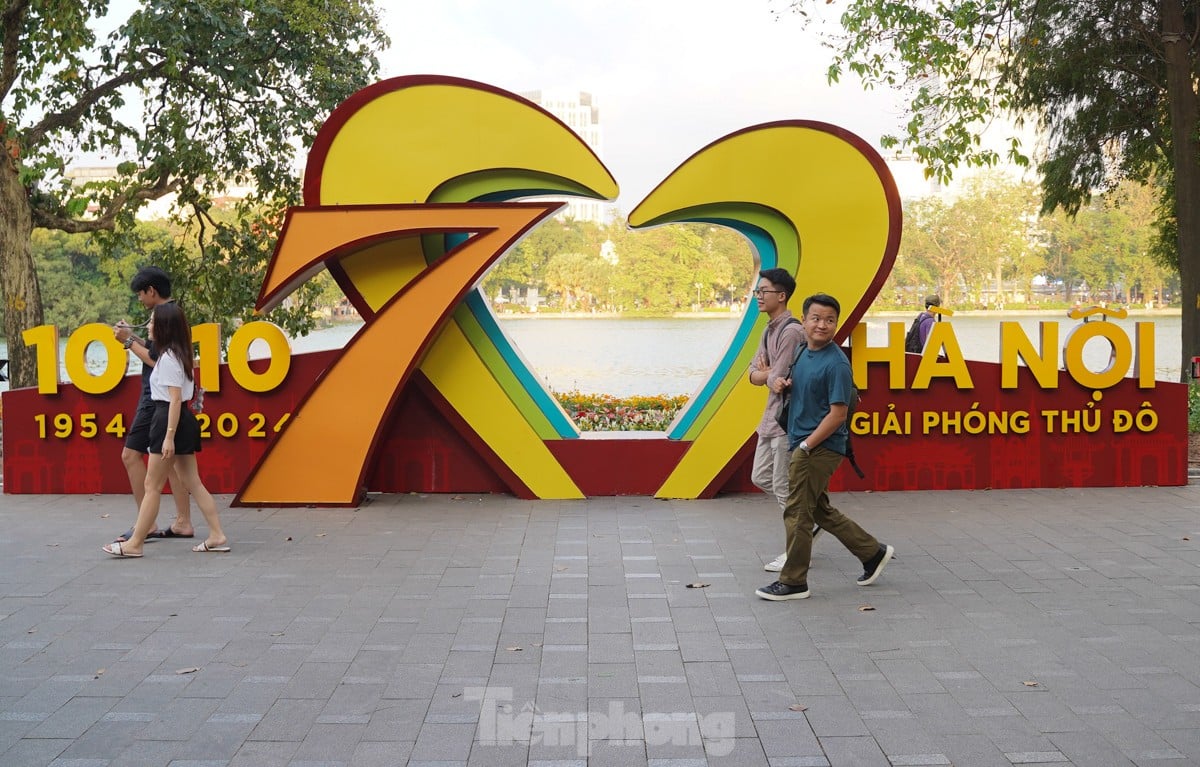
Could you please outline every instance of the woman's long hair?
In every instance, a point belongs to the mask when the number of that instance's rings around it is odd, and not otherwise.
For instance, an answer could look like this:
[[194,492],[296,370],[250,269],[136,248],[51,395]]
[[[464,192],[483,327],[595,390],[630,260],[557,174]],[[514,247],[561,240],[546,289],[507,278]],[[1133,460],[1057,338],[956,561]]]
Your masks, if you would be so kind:
[[174,302],[165,302],[154,307],[152,314],[153,326],[150,334],[160,355],[170,350],[180,364],[188,380],[192,380],[194,356],[190,328],[183,310]]

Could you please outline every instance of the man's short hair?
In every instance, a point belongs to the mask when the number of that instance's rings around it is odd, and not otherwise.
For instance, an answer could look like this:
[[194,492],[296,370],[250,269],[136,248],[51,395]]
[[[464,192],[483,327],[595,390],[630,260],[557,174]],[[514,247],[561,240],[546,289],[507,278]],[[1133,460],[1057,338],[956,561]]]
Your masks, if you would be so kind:
[[803,306],[803,315],[807,316],[811,305],[816,304],[828,307],[834,309],[836,316],[840,318],[840,304],[837,299],[827,294],[821,293],[817,293],[805,299]]
[[925,305],[926,309],[932,306],[941,306],[941,301],[940,296],[933,294],[925,297]]
[[796,285],[795,281],[791,274],[786,270],[781,268],[773,268],[759,271],[759,277],[767,280],[786,293],[784,301],[791,298],[795,291]]
[[136,293],[141,292],[151,287],[155,289],[159,296],[165,299],[171,297],[171,281],[169,275],[161,268],[154,266],[148,266],[142,268],[135,274],[130,283],[131,290]]

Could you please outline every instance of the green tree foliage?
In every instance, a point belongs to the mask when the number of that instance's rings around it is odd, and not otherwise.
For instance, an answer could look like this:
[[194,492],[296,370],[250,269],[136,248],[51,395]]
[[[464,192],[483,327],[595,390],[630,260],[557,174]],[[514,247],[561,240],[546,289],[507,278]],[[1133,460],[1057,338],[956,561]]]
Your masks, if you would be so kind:
[[708,278],[699,226],[660,226],[649,230],[624,232],[615,240],[619,257],[620,278],[617,284],[618,301],[622,306],[655,312],[684,311],[711,298],[714,283]]
[[38,230],[33,233],[32,250],[43,292],[46,322],[57,326],[64,336],[84,324],[96,322],[111,324],[122,318],[137,317],[133,322],[139,323],[145,320],[138,315],[131,315],[130,299],[132,295],[126,284],[121,284],[100,270],[100,252],[94,240],[89,235],[69,235],[60,231]]
[[1067,301],[1077,300],[1074,292],[1079,285],[1088,285],[1094,291],[1104,291],[1125,296],[1130,302],[1141,303],[1162,295],[1166,286],[1172,282],[1172,270],[1156,259],[1154,252],[1156,236],[1152,227],[1157,215],[1157,195],[1152,187],[1126,181],[1111,192],[1088,203],[1073,217],[1059,212],[1046,217],[1043,222],[1047,235],[1047,276],[1062,281],[1067,289]]
[[[0,0],[0,135],[5,152],[0,155],[0,278],[14,386],[34,383],[33,357],[20,341],[22,330],[43,323],[43,303],[30,246],[33,229],[112,233],[101,241],[115,253],[141,243],[134,216],[147,201],[175,194],[178,223],[198,252],[189,252],[181,239],[149,246],[143,263],[160,258],[194,297],[202,319],[229,319],[246,310],[254,296],[284,207],[298,201],[297,157],[333,108],[373,79],[378,66],[374,53],[388,43],[369,0],[145,0],[125,19],[108,18],[105,0],[63,0],[48,3]],[[123,158],[114,177],[77,184],[66,177],[65,168],[79,154]],[[228,221],[213,215],[213,203],[233,185],[254,188],[254,197]],[[303,331],[312,320],[305,295],[272,317],[294,332]],[[100,38],[101,25],[113,30]]]
[[[199,249],[178,225],[162,221],[140,222],[118,242],[101,247],[95,234],[69,234],[53,230],[35,230],[31,241],[33,257],[42,287],[46,322],[57,326],[64,335],[84,324],[95,322],[112,324],[121,319],[136,323],[145,322],[146,313],[129,288],[129,277],[143,263],[150,261],[167,266],[173,274],[183,276],[174,280],[174,295],[194,322],[212,321],[212,304],[216,299],[231,303],[237,299],[226,286],[212,284],[203,265]],[[311,280],[316,291],[313,302],[318,309],[329,310],[342,301],[345,295],[326,271]],[[225,217],[234,219],[234,213],[226,213]]]
[[903,285],[903,279],[918,280],[917,285],[927,285],[940,295],[947,306],[974,304],[985,287],[1007,277],[1019,279],[1027,294],[1034,277],[1041,272],[1043,266],[1036,229],[1036,201],[1030,186],[993,175],[985,175],[968,181],[959,197],[949,202],[933,197],[912,201],[906,206],[904,234],[893,285]]
[[[1016,298],[1010,292],[1035,300],[1034,277],[1043,276],[1052,284],[1063,283],[1059,298],[1068,302],[1121,300],[1136,304],[1153,300],[1175,287],[1175,276],[1154,255],[1156,235],[1151,225],[1157,215],[1157,189],[1129,181],[1087,203],[1074,217],[1060,211],[1039,218],[1037,214],[1040,206],[1032,187],[988,174],[963,186],[963,195],[948,201],[933,197],[909,201],[906,205],[904,236],[895,266],[881,295],[879,305],[916,306],[926,292],[939,292],[947,306],[957,309],[987,304],[984,295],[995,296],[998,268],[1006,301]],[[1079,285],[1088,285],[1088,295],[1078,295]]]
[[302,334],[313,328],[317,307],[327,307],[325,296],[334,282],[323,272],[324,280],[308,280],[289,297],[286,306],[263,317],[254,314],[253,307],[258,296],[265,267],[273,249],[287,200],[277,196],[266,202],[254,194],[235,202],[209,207],[190,216],[97,232],[95,237],[107,255],[136,253],[137,259],[121,258],[123,283],[126,287],[136,269],[149,262],[160,266],[173,276],[173,292],[192,323],[213,322],[221,324],[227,339],[239,322],[262,319],[278,322],[293,334]]
[[[1111,189],[1119,179],[1159,180],[1172,207],[1161,223],[1163,234],[1175,234],[1174,252],[1183,294],[1182,363],[1200,351],[1200,103],[1195,86],[1200,70],[1200,7],[1192,0],[1014,0],[851,0],[841,19],[842,33],[827,41],[835,51],[828,78],[835,81],[848,71],[860,77],[867,87],[907,88],[911,94],[909,120],[901,135],[884,137],[885,146],[908,145],[932,176],[945,179],[961,164],[994,165],[1001,154],[981,141],[980,134],[998,113],[1031,120],[1049,143],[1037,163],[1042,179],[1043,211],[1061,208],[1072,214],[1081,210],[1097,190]],[[1011,137],[1006,151],[1012,161],[1028,162],[1017,137]],[[795,0],[791,8],[805,15],[825,4],[812,0]]]
[[548,290],[560,296],[559,306],[564,310],[571,311],[577,310],[589,311],[601,308],[607,297],[612,275],[611,266],[597,253],[562,253],[551,256],[545,269],[545,284]]
[[628,230],[623,219],[603,227],[587,222],[552,220],[535,229],[494,267],[480,284],[485,294],[493,300],[502,293],[507,297],[535,287],[545,295],[553,308],[569,311],[610,311],[664,314],[707,307],[745,298],[756,273],[749,244],[740,234],[728,228],[696,224],[671,225],[638,232]]
[[548,264],[553,257],[568,253],[598,253],[603,239],[601,228],[591,222],[555,218],[535,228],[490,271],[482,283],[485,294],[493,299],[502,292],[506,293],[531,287],[544,288]]
[[966,300],[966,295],[956,288],[970,270],[973,253],[967,246],[971,232],[958,226],[950,206],[938,198],[928,198],[909,205],[906,212],[906,224],[901,247],[905,262],[924,264],[921,274],[933,275],[935,292],[939,293],[948,306]]

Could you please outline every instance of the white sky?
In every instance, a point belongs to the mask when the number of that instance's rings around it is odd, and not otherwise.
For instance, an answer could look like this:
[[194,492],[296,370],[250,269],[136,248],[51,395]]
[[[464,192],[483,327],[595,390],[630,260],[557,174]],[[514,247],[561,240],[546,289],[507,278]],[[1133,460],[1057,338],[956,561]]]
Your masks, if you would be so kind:
[[[620,208],[626,213],[689,155],[726,134],[754,124],[783,119],[811,119],[829,122],[854,132],[877,148],[881,134],[897,132],[904,116],[897,94],[863,90],[856,80],[827,86],[825,75],[832,53],[818,44],[815,24],[807,31],[799,17],[787,12],[785,0],[394,0],[380,2],[393,47],[382,56],[382,77],[418,74],[440,74],[469,78],[515,92],[561,87],[590,92],[599,108],[603,136],[602,158],[621,186]],[[836,26],[838,4],[820,5],[829,23]]]
[[[808,25],[788,9],[791,0],[376,0],[393,46],[381,54],[381,78],[418,74],[452,75],[476,80],[514,92],[561,88],[590,92],[599,111],[603,135],[602,159],[620,184],[619,208],[627,214],[651,189],[693,153],[726,134],[759,123],[788,119],[820,120],[846,128],[879,149],[880,135],[898,133],[906,118],[904,96],[896,91],[865,91],[853,76],[831,86],[824,78],[833,53],[819,44],[819,31],[836,32],[843,0],[809,0],[808,8],[821,14]],[[932,193],[916,162],[889,163],[903,199]],[[111,17],[124,19],[138,0],[112,0]],[[77,165],[106,163],[109,157],[76,157]]]

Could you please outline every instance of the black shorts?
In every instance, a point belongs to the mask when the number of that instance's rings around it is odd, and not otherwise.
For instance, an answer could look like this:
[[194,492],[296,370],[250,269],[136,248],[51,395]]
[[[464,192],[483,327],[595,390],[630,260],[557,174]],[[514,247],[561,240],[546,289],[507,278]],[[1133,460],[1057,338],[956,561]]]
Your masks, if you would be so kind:
[[[186,403],[181,403],[180,416],[174,436],[175,453],[179,455],[193,454],[201,450],[200,432],[198,422]],[[149,435],[149,452],[161,454],[168,423],[170,402],[156,400]]]
[[144,407],[140,405],[136,411],[133,422],[126,433],[124,446],[141,454],[148,454],[150,445],[150,430],[155,410],[152,403]]

